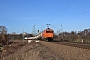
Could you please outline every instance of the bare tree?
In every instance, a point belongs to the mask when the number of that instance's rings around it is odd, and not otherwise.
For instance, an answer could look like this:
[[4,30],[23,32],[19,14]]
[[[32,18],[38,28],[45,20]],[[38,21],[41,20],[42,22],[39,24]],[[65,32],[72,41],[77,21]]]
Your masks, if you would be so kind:
[[7,34],[7,28],[4,26],[0,26],[0,45],[4,45],[9,43],[7,43],[8,41],[8,40],[7,37],[8,39]]

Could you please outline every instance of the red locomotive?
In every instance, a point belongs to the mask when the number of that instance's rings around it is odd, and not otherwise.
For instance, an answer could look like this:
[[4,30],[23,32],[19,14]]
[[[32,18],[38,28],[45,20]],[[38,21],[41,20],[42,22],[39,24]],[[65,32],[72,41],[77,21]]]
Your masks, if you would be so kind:
[[54,35],[54,30],[49,28],[48,28],[42,32],[42,38],[48,40],[49,41],[53,41]]

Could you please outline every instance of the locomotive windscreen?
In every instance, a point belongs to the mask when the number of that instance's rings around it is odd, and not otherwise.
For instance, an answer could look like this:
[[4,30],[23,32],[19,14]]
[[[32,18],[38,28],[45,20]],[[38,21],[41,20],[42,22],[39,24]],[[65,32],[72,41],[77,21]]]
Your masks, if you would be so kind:
[[53,33],[53,31],[46,31],[46,33]]

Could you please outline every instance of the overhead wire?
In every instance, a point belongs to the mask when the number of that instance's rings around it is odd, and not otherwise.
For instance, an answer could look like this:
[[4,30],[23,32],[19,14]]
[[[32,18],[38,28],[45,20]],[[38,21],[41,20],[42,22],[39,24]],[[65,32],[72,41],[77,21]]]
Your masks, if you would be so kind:
[[68,2],[69,0],[65,3],[64,7],[63,5],[62,7],[59,11],[59,12],[53,19],[53,20],[59,15],[61,11]]
[[54,25],[50,25],[57,29],[61,30],[61,29],[54,26]]
[[[51,21],[54,20],[57,16],[59,16],[60,14],[67,9],[72,3],[74,3],[75,0],[73,0],[71,3],[64,8],[64,7],[69,1],[66,2],[65,5],[62,7],[63,10],[60,10],[60,12]],[[58,28],[52,25],[54,28],[57,28],[57,29],[61,30],[60,28]],[[63,8],[64,8],[64,9]]]
[[[83,12],[80,14],[64,22],[65,23],[66,22],[71,20],[84,14],[90,11],[90,10]],[[53,25],[52,24],[53,27],[62,31],[63,28],[58,28]],[[62,26],[63,24],[63,23],[61,24]]]
[[41,30],[42,32],[45,27],[45,25],[35,25],[40,27],[37,28],[36,26],[36,30]]
[[70,18],[72,19],[69,19],[62,23],[63,25],[64,23],[69,21],[82,15],[90,11],[90,10],[86,11],[81,13],[82,14],[76,15],[77,16]]
[[[70,4],[66,6],[63,10],[58,13],[51,21],[53,20],[58,16],[64,11],[73,3],[74,3],[75,0],[73,0]],[[69,2],[67,1],[66,3],[62,8]]]
[[[89,9],[88,11],[82,12],[82,13],[75,16],[76,17],[71,17],[73,18],[66,20],[63,24],[62,22],[62,26],[64,23],[69,21],[82,15],[90,11]],[[60,10],[59,14],[57,14],[53,20],[60,14],[72,4],[75,0],[73,0],[70,4],[61,11]],[[52,25],[54,28],[61,29],[59,28],[58,28]]]

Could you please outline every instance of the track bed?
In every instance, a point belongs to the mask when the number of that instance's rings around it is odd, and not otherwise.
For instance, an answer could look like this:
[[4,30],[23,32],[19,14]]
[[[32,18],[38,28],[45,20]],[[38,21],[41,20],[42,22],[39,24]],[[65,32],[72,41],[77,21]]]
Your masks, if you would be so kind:
[[[2,55],[4,56],[0,59],[3,60],[89,60],[90,58],[90,50],[86,49],[77,48],[77,47],[70,46],[65,45],[66,43],[66,42],[61,43],[59,42],[51,42],[41,41],[37,42],[33,41],[24,45],[22,43],[24,42],[15,43],[17,44],[12,44],[12,47],[9,47],[5,50],[4,50],[2,54],[4,53],[5,54],[6,51],[9,52],[6,50],[8,50],[10,49],[10,51],[13,51],[13,45],[15,48],[15,45],[17,49],[17,47],[20,49],[18,49],[11,54],[6,55],[8,54],[5,55]],[[70,43],[69,44],[67,43],[69,45]]]
[[53,43],[64,45],[76,47],[85,49],[89,49],[90,51],[90,43],[84,43],[72,42],[61,42],[55,41],[57,42],[54,41]]

